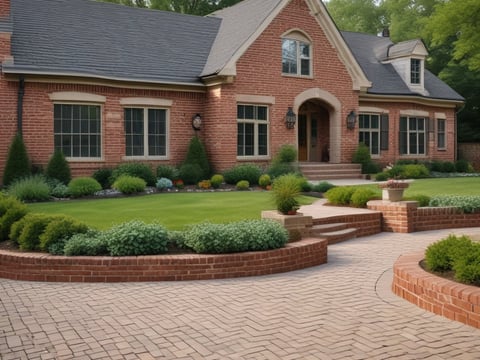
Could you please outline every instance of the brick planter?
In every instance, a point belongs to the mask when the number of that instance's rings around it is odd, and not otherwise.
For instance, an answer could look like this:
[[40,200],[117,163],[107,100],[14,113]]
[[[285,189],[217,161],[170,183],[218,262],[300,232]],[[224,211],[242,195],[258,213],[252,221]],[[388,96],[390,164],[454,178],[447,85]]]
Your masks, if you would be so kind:
[[424,252],[401,256],[394,265],[394,275],[392,289],[395,294],[416,305],[423,309],[445,317],[449,319],[458,321],[480,329],[480,288],[457,283],[434,275],[427,272],[422,269],[419,264],[424,257]]
[[322,264],[327,263],[327,241],[322,239],[307,238],[300,241],[288,244],[283,248],[269,251],[214,255],[189,254],[128,257],[74,257],[54,256],[42,253],[25,253],[0,251],[0,278],[31,281],[71,282],[134,282],[157,281],[197,280],[228,278],[263,275],[292,271]]

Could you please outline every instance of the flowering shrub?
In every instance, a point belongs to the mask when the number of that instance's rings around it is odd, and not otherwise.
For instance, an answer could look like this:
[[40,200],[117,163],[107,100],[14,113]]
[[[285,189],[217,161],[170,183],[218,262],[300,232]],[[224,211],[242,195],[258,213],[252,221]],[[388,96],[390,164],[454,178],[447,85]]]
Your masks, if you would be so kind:
[[403,189],[408,188],[409,185],[410,184],[404,181],[401,181],[393,179],[391,179],[387,181],[379,184],[379,187],[383,189]]
[[157,180],[156,186],[158,190],[162,190],[169,189],[173,187],[173,184],[171,180],[167,178],[163,177]]
[[205,190],[210,189],[211,185],[212,185],[210,180],[204,180],[200,181],[197,185],[200,189],[204,189]]
[[184,181],[182,179],[178,179],[173,182],[175,183],[173,183],[175,187],[179,189],[183,189],[185,185],[184,186]]

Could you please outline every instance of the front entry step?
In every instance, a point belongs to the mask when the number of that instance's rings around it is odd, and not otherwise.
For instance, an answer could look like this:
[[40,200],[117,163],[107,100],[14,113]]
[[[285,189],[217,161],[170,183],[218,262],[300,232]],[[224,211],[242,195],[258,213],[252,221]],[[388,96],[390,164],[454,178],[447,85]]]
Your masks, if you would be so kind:
[[299,167],[301,171],[305,178],[312,181],[317,181],[337,179],[356,179],[364,177],[361,172],[361,164],[341,164],[319,163],[300,163]]
[[357,228],[348,228],[346,223],[331,223],[333,224],[316,225],[312,227],[311,232],[311,237],[323,238],[328,240],[328,245],[329,245],[356,238],[357,232]]

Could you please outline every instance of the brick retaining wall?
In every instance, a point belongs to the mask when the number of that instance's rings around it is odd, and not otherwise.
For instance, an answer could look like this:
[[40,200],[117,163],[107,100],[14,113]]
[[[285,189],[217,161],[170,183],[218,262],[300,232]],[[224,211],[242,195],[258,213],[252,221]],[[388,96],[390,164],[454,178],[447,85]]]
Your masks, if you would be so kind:
[[339,215],[321,218],[317,218],[313,219],[313,225],[320,225],[334,223],[347,223],[349,227],[357,229],[356,236],[359,237],[372,235],[380,233],[382,230],[382,213],[380,212],[360,214],[351,214]]
[[308,238],[297,242],[287,244],[284,248],[268,251],[213,255],[192,254],[127,257],[74,257],[54,256],[42,253],[25,253],[4,251],[0,250],[0,277],[15,280],[63,282],[132,282],[155,281],[200,280],[264,275],[291,271],[327,263],[327,240],[321,239]]
[[445,317],[449,319],[458,321],[480,329],[480,288],[457,283],[434,275],[427,272],[422,269],[419,264],[424,257],[424,252],[407,255],[404,255],[399,258],[394,265],[394,275],[392,289],[395,294],[423,309]]

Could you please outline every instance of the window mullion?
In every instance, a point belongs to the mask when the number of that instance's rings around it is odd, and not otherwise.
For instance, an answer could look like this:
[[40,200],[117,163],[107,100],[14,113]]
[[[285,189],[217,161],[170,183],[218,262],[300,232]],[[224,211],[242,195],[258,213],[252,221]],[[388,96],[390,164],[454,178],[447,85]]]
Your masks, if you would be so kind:
[[143,134],[144,141],[143,146],[143,153],[145,157],[149,156],[148,133],[149,135],[149,123],[148,119],[149,115],[149,112],[147,108],[143,108],[143,122],[144,124],[143,129],[144,127]]

